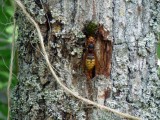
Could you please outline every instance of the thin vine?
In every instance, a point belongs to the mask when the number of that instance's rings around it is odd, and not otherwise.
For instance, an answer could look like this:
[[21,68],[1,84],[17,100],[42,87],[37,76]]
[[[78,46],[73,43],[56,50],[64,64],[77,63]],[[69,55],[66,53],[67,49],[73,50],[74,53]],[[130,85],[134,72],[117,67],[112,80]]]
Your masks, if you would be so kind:
[[[16,22],[14,18],[13,19],[13,25],[14,25],[12,37],[12,42],[11,55],[10,64],[9,73],[9,77],[7,87],[7,95],[8,109],[8,113],[7,120],[10,120],[10,111],[11,105],[10,92],[10,88],[12,81],[13,69],[13,65],[15,50],[15,38],[16,26]],[[15,10],[16,8],[14,3],[14,5],[14,12],[15,14]]]

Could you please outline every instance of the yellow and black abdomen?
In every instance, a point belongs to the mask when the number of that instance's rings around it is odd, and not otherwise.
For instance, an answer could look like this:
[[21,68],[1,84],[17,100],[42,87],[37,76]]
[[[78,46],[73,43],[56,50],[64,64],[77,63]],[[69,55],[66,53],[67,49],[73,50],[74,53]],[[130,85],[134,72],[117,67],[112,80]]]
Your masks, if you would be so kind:
[[95,66],[95,58],[93,54],[91,54],[87,56],[85,63],[87,70],[91,71]]

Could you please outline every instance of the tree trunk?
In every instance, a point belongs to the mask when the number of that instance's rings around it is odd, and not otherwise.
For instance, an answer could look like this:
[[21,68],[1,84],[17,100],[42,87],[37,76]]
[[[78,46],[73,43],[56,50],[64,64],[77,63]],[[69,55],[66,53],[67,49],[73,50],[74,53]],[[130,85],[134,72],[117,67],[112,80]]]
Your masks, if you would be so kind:
[[[160,102],[160,98],[159,79],[157,75],[157,64],[156,51],[157,33],[160,32],[160,12],[160,2],[157,0],[29,0],[22,0],[22,1],[30,15],[32,16],[39,25],[43,36],[46,49],[51,63],[58,76],[68,88],[82,96],[98,103],[141,118],[144,120],[156,120],[160,119],[160,110],[159,106]],[[18,29],[17,52],[18,50],[19,73],[18,78],[19,82],[13,92],[11,112],[12,110],[12,120],[27,120],[117,120],[122,119],[121,117],[109,112],[98,109],[93,106],[85,104],[64,91],[57,83],[53,77],[46,63],[42,54],[37,33],[34,26],[28,21],[21,9],[17,9],[15,16],[17,20]],[[94,68],[91,73],[85,65],[86,60],[89,55],[89,46],[92,44],[87,42],[92,36],[95,41],[94,46],[94,52],[93,56],[96,61]],[[91,27],[92,30],[95,25],[95,30],[91,33],[88,32]]]

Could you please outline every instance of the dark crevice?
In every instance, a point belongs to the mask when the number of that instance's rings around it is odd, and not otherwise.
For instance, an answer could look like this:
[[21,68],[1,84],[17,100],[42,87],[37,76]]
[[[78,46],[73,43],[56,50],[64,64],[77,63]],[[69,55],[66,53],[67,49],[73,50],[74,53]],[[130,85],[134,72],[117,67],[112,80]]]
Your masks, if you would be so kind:
[[[115,28],[115,22],[114,18],[115,14],[115,1],[113,0],[112,5],[113,5],[112,8],[113,17],[112,20],[112,30],[113,28],[112,34],[113,32],[112,39],[113,37],[112,45],[113,43],[112,48],[112,52],[114,52],[115,38],[115,34],[114,36],[115,30],[114,32]],[[114,79],[112,75],[113,70],[114,71],[112,66],[114,66],[112,64],[114,64],[112,61],[115,61],[113,60],[114,56],[112,54],[111,58],[112,56],[111,60],[112,59],[111,64],[111,73],[110,79],[112,80],[112,87],[115,87],[114,83]],[[115,98],[115,94],[114,96],[112,91],[112,96],[111,94],[113,101]]]
[[40,8],[41,10],[43,8],[41,2],[41,0],[35,0],[35,2]]
[[63,41],[62,39],[62,48],[61,52],[63,56],[63,58],[66,58],[67,59],[69,52],[66,45],[67,44],[64,39]]
[[26,115],[28,115],[31,111],[33,107],[34,106],[30,106],[28,112],[27,110]]
[[[126,96],[126,100],[128,103],[132,103],[132,101],[130,97],[131,95],[132,97],[132,91],[131,93],[132,89],[132,83],[130,82],[131,80],[132,72],[128,66],[128,77],[129,77],[127,82],[128,88],[128,90]],[[129,55],[129,59],[132,59],[130,57],[132,56]]]
[[48,81],[46,83],[42,85],[42,89],[43,91],[46,87],[47,86],[52,82]]
[[44,120],[46,116],[45,112],[46,110],[45,105],[46,107],[45,102],[44,96],[40,96],[43,98],[41,99],[39,99],[38,103],[40,107],[38,111],[38,113],[37,120]]
[[93,106],[92,105],[90,106],[89,104],[88,107],[87,105],[85,109],[84,107],[85,114],[86,116],[86,120],[91,120],[91,116],[93,112]]
[[[44,43],[47,44],[49,40],[50,30],[51,32],[51,27],[50,20],[51,22],[53,18],[52,17],[51,13],[49,9],[49,6],[46,4],[41,3],[41,0],[35,0],[35,2],[42,10],[43,8],[46,14],[45,15],[46,20],[47,20],[45,24],[46,26],[46,31],[45,32],[46,34],[44,38]],[[43,4],[43,5],[42,6],[42,4]]]
[[27,91],[26,94],[26,103],[28,101],[29,97],[29,91]]
[[117,89],[116,96],[120,96],[120,93],[123,92],[119,89],[118,91]]
[[63,0],[59,0],[60,5],[61,7],[60,6],[61,10],[60,8],[62,14],[64,10],[63,9]]
[[74,25],[75,21],[75,19],[77,12],[77,8],[76,10],[77,4],[77,0],[73,0],[74,4],[73,2],[74,7],[73,5],[72,17],[73,16],[71,20],[71,24],[72,22]]
[[63,112],[62,113],[62,120],[76,120],[75,116],[71,113]]
[[50,17],[50,13],[46,14],[45,16],[47,20],[46,23],[46,28],[47,28],[45,33],[46,33],[45,37],[44,38],[44,43],[47,44],[49,40],[49,34],[51,29],[50,26],[51,26],[50,23],[48,16],[49,15]]
[[107,89],[104,90],[104,99],[105,97],[104,102],[104,106],[106,104],[106,100],[110,97],[111,90],[108,86]]
[[[133,103],[132,99],[131,101],[129,97],[130,96],[126,96],[126,102],[131,103]],[[129,92],[128,94],[130,94]]]
[[46,15],[46,19],[48,19],[48,22],[52,21],[53,18],[51,12],[49,11],[47,11]]

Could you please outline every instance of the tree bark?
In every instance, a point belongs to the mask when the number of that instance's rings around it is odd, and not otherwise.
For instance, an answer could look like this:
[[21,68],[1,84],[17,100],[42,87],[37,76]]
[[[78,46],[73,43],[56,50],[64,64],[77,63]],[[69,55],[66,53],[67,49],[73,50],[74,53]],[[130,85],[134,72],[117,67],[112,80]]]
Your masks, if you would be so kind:
[[[159,79],[157,75],[157,66],[156,49],[157,35],[160,31],[160,2],[157,0],[29,0],[22,0],[22,1],[30,15],[32,16],[39,25],[43,36],[46,49],[51,63],[58,76],[68,88],[80,95],[101,104],[138,117],[144,120],[155,120],[160,119],[160,110],[159,106],[160,102],[160,98]],[[124,119],[112,113],[98,109],[93,106],[85,104],[64,91],[56,82],[49,70],[42,54],[37,32],[32,24],[28,20],[20,9],[17,9],[15,16],[17,20],[18,30],[18,35],[17,46],[19,67],[18,84],[13,91],[11,111],[13,120],[66,120],[117,120]],[[86,53],[88,36],[83,31],[88,21],[95,23],[97,26],[93,36],[96,41],[95,44],[95,51],[97,64],[93,78],[87,79],[87,73],[89,71],[84,72],[83,63],[83,55]]]

